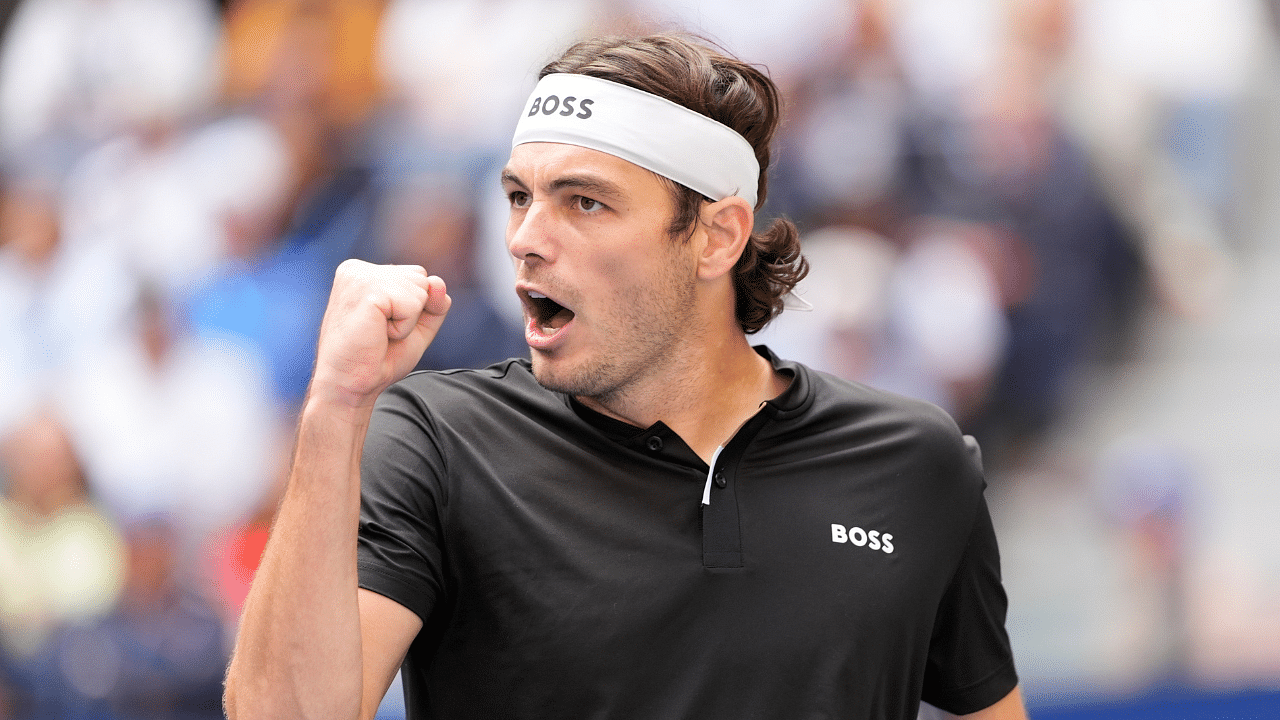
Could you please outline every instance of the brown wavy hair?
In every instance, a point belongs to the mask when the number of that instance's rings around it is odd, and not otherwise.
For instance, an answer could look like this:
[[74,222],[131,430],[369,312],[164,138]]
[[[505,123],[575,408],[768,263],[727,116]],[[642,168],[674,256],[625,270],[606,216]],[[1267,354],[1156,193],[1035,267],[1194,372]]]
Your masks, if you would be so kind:
[[[605,37],[578,42],[541,70],[539,78],[554,73],[581,74],[618,82],[668,99],[709,117],[737,131],[751,144],[760,167],[757,210],[766,202],[771,141],[780,122],[781,101],[777,87],[764,72],[736,58],[701,37],[683,33],[663,33],[639,37]],[[808,273],[808,264],[801,252],[797,227],[786,218],[776,218],[766,231],[753,234],[734,267],[735,311],[739,325],[747,335],[759,331],[783,310],[783,297]],[[693,190],[662,177],[670,186],[676,210],[668,230],[673,238],[689,238],[703,203],[711,201]]]

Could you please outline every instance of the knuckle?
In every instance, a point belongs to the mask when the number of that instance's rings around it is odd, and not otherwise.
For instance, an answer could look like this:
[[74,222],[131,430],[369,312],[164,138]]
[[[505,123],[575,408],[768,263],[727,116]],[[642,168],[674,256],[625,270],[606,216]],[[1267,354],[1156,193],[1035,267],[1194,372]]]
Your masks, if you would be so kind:
[[361,282],[368,274],[367,263],[356,259],[347,259],[339,264],[335,272],[335,282],[345,285],[355,284]]

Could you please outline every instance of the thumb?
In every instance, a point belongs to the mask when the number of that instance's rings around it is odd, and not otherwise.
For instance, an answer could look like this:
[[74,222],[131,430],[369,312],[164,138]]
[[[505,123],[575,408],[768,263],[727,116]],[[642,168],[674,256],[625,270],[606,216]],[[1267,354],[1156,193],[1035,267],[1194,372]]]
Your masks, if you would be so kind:
[[443,279],[437,276],[429,276],[427,280],[428,286],[428,296],[424,304],[423,311],[423,316],[444,316],[451,306],[452,299],[447,293],[446,285]]
[[431,276],[426,279],[428,292],[421,311],[417,316],[414,325],[405,329],[405,337],[411,333],[416,333],[423,337],[429,345],[441,326],[451,306],[452,298],[447,294],[445,282],[437,276]]

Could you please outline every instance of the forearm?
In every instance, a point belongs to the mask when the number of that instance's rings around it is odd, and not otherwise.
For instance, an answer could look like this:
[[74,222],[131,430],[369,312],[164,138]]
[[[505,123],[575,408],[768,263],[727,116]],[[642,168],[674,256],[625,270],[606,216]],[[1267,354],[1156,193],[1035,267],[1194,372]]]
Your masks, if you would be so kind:
[[[363,685],[382,692],[421,623],[411,612],[392,609],[365,613],[375,644],[364,649],[356,563],[356,548],[360,499],[359,462],[375,399],[387,386],[407,375],[441,326],[450,304],[443,281],[418,266],[377,266],[351,259],[338,266],[319,336],[314,374],[300,421],[292,470],[278,516],[243,613],[236,648],[228,673],[225,702],[231,718],[357,718],[361,709]],[[368,651],[372,673],[366,673],[362,655]]]
[[369,417],[368,409],[351,410],[323,404],[312,398],[303,409],[288,487],[244,610],[226,688],[226,707],[230,718],[356,718],[360,708],[362,679],[361,640],[357,594],[356,543],[359,508],[359,458]]

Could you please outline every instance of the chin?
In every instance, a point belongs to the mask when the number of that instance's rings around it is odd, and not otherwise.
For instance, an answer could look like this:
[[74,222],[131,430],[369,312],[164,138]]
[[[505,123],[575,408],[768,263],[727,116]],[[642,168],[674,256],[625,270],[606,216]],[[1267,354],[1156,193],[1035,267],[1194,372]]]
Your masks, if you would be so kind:
[[581,383],[574,381],[574,373],[568,372],[566,368],[560,367],[561,363],[548,358],[546,354],[535,350],[531,354],[532,370],[535,380],[546,389],[575,395]]
[[597,397],[610,394],[615,387],[609,380],[608,368],[592,363],[579,364],[571,367],[561,359],[554,360],[539,352],[534,351],[531,358],[533,375],[536,381],[546,389],[578,397]]

